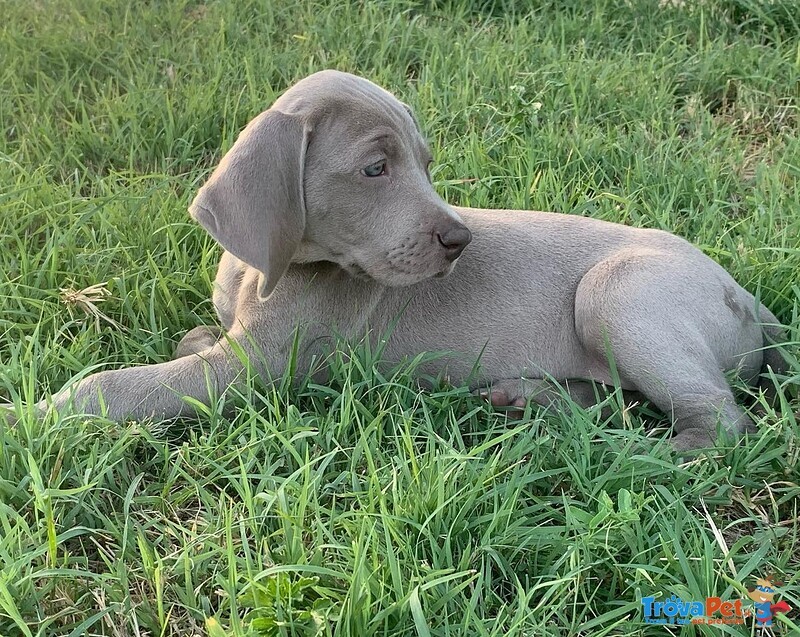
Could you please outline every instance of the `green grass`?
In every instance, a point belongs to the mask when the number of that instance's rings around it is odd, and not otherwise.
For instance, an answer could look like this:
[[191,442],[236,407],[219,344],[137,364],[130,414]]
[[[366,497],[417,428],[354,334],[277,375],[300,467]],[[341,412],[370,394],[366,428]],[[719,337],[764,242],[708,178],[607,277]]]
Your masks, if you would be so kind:
[[[789,327],[795,358],[800,340],[800,163],[800,9],[795,1],[717,0],[666,8],[643,0],[540,0],[531,11],[523,1],[237,2],[52,0],[0,3],[0,399],[15,401],[24,419],[14,430],[0,429],[0,635],[276,635],[665,635],[666,628],[641,624],[641,596],[737,599],[755,575],[776,572],[785,583],[781,595],[796,611],[777,623],[786,635],[798,630],[800,599],[800,411],[793,394],[800,382],[800,362],[789,373],[782,410],[759,417],[760,435],[679,465],[669,450],[666,424],[647,411],[616,411],[607,423],[598,409],[536,414],[511,422],[456,387],[420,394],[413,388],[413,364],[387,370],[375,364],[373,351],[338,357],[328,385],[249,385],[232,420],[215,404],[199,422],[119,424],[60,415],[35,420],[24,407],[86,369],[164,361],[187,328],[214,320],[209,291],[220,251],[185,212],[190,198],[240,129],[291,83],[315,70],[333,67],[366,75],[413,105],[435,149],[437,188],[450,202],[475,206],[546,209],[671,230],[693,241],[766,302]],[[80,290],[98,283],[111,293],[96,305],[115,325],[62,300],[61,288]],[[673,627],[671,635],[752,634],[752,627]]]

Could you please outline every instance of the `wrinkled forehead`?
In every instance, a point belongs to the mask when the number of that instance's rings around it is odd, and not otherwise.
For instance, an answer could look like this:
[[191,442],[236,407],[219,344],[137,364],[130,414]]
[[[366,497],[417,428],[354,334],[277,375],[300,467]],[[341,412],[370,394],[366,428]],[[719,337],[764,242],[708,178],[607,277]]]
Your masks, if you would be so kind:
[[415,154],[427,153],[427,145],[420,133],[413,118],[406,108],[395,99],[369,102],[354,100],[347,98],[337,100],[328,104],[324,115],[318,122],[318,129],[323,130],[328,137],[346,145],[350,143],[355,145],[375,142],[377,141],[399,153],[404,148]]
[[410,110],[392,94],[373,83],[363,78],[335,71],[324,71],[310,76],[295,85],[278,100],[273,107],[286,112],[305,112],[315,123],[315,127],[322,126],[331,137],[355,142],[360,140],[367,141],[379,135],[398,138],[393,140],[421,154],[428,154],[427,145]]

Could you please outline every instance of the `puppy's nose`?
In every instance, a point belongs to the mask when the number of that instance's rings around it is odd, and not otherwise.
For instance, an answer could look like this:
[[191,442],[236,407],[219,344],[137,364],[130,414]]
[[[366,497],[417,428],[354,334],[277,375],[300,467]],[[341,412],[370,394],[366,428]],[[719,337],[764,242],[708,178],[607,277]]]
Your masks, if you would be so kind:
[[464,225],[456,224],[442,233],[437,233],[437,237],[439,242],[445,250],[445,256],[451,262],[458,258],[465,248],[470,242],[472,238],[471,232]]

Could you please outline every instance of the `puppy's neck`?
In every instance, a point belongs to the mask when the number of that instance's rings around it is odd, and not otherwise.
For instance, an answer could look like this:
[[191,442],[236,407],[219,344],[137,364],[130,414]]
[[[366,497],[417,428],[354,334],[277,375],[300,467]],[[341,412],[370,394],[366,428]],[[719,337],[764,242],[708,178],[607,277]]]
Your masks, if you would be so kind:
[[335,252],[328,248],[315,243],[304,241],[292,257],[292,265],[314,265],[313,267],[325,271],[326,278],[337,275],[336,269],[344,276],[355,280],[379,286],[383,286],[372,278],[362,269],[358,266],[353,264],[346,265],[343,260],[343,255]]
[[291,260],[293,264],[304,264],[318,262],[336,262],[335,255],[329,250],[315,243],[304,240],[298,247]]

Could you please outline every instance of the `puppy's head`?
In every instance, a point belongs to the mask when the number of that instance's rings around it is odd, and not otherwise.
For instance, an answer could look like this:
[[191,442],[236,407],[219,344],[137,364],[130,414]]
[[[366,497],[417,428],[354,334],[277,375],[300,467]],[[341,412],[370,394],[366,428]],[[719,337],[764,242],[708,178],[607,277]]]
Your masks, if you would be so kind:
[[353,274],[393,286],[408,285],[448,273],[472,237],[460,218],[434,191],[429,178],[430,152],[409,109],[387,92],[367,80],[341,72],[324,71],[305,78],[289,90],[269,109],[249,123],[192,203],[190,212],[226,250],[263,273],[259,294],[267,297],[291,262],[331,261]]

